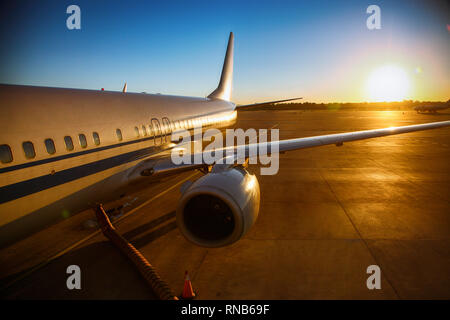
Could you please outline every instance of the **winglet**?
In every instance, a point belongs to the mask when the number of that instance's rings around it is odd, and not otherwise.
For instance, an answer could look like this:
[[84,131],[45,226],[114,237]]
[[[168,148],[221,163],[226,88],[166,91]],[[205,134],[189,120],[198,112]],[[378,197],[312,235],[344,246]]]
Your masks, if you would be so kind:
[[217,89],[212,92],[208,97],[208,98],[225,100],[230,101],[231,97],[232,89],[233,65],[234,38],[233,32],[230,32],[230,34],[227,49],[222,71],[221,78]]
[[125,93],[127,92],[127,83],[125,82],[122,92]]

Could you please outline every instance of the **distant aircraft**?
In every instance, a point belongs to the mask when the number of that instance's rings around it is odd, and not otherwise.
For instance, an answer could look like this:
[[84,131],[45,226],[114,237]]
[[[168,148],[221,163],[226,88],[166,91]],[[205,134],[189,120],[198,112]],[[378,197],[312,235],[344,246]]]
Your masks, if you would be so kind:
[[450,99],[443,105],[434,105],[418,106],[413,109],[417,111],[417,113],[426,113],[424,112],[433,113],[437,113],[437,111],[442,110],[448,109],[450,106]]
[[[239,106],[231,102],[233,66],[234,35],[230,34],[219,85],[207,98],[200,98],[124,92],[126,88],[119,92],[12,85],[0,85],[0,246],[4,246],[55,221],[62,216],[67,216],[120,197],[158,181],[163,177],[201,168],[204,176],[184,188],[178,204],[176,218],[182,234],[190,241],[200,246],[215,247],[229,245],[244,236],[257,219],[260,203],[260,192],[257,178],[246,170],[245,165],[197,164],[174,164],[171,160],[170,151],[179,144],[170,141],[171,132],[183,129],[192,130],[200,125],[204,128],[225,128],[235,123]],[[423,124],[309,137],[269,142],[267,149],[272,151],[277,144],[279,152],[333,144],[341,145],[345,142],[450,126],[450,120]],[[236,160],[243,160],[239,150],[244,150],[244,157],[249,156],[250,145],[242,145],[233,149],[230,156]],[[251,145],[263,149],[267,144],[256,143]]]

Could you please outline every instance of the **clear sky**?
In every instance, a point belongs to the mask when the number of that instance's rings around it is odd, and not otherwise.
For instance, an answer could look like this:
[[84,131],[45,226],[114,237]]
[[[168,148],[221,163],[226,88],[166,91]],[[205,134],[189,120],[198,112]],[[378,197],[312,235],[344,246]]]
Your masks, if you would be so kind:
[[[100,1],[94,0],[18,1],[0,5],[1,54],[0,59],[0,83],[8,83],[93,89],[120,90],[126,80],[130,91],[195,96],[206,96],[216,88],[220,75],[229,32],[233,31],[235,35],[233,102],[247,103],[301,96],[305,97],[305,101],[326,102],[334,101],[347,102],[384,100],[386,93],[370,96],[382,85],[388,83],[396,98],[419,100],[448,100],[450,96],[450,6],[448,1],[298,1],[218,1],[214,0],[204,1]],[[76,3],[81,9],[81,30],[69,30],[66,26],[66,7]],[[381,10],[381,30],[369,30],[366,25],[367,6],[377,4]]]

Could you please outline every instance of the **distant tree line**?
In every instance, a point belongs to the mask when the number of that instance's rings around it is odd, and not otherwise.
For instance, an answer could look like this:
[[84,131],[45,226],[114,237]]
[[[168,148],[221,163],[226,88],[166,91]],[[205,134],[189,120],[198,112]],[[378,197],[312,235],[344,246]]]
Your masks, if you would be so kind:
[[448,102],[434,101],[428,101],[405,100],[397,102],[370,102],[348,103],[340,103],[336,102],[328,103],[317,103],[311,102],[270,104],[268,105],[245,109],[245,111],[266,110],[331,110],[329,111],[338,110],[382,110],[403,111],[412,110],[415,106],[435,105],[437,106],[446,104]]

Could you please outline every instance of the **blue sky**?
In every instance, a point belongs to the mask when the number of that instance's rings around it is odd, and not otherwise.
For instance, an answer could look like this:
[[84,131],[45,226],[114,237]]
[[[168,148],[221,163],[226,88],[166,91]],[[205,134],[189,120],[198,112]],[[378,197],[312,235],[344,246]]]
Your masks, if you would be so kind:
[[[406,98],[425,100],[447,100],[450,89],[450,33],[446,26],[450,24],[450,5],[446,2],[402,1],[196,1],[15,1],[10,5],[1,4],[1,40],[0,83],[8,83],[94,89],[119,90],[127,80],[128,91],[196,96],[206,96],[217,86],[229,32],[235,33],[235,66],[233,100],[239,103],[245,103],[303,95],[307,101],[362,101],[366,100],[364,84],[371,71],[385,64],[393,64],[405,70],[411,82],[411,90]],[[81,30],[67,30],[66,25],[66,7],[76,3],[81,9]],[[366,9],[372,3],[381,7],[381,30],[368,30],[366,26]]]

